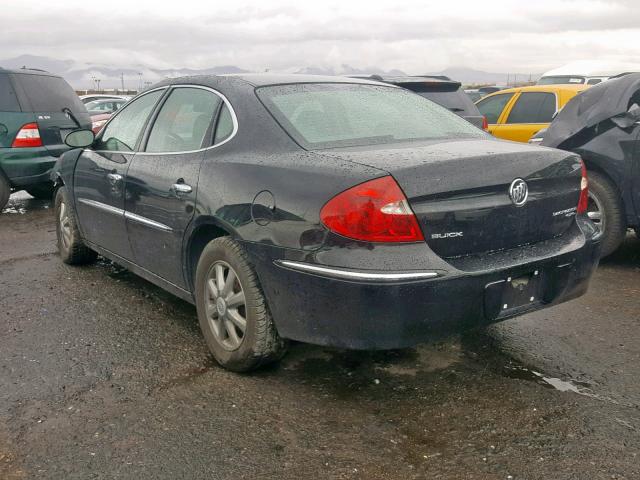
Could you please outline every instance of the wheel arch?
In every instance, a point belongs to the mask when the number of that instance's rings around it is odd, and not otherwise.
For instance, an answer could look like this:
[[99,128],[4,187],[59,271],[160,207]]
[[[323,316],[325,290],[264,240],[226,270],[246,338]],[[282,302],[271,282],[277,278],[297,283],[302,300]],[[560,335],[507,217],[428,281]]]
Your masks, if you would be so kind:
[[195,286],[195,275],[198,261],[204,249],[208,243],[216,238],[227,236],[234,238],[239,238],[234,228],[219,219],[215,217],[205,216],[207,217],[200,217],[193,223],[186,236],[184,255],[184,269],[188,288],[193,293]]
[[626,202],[623,196],[623,192],[619,183],[599,162],[595,161],[587,156],[583,156],[582,158],[585,164],[587,171],[587,178],[590,171],[595,172],[606,179],[616,191],[620,206],[624,215],[626,215],[626,211],[627,207]]

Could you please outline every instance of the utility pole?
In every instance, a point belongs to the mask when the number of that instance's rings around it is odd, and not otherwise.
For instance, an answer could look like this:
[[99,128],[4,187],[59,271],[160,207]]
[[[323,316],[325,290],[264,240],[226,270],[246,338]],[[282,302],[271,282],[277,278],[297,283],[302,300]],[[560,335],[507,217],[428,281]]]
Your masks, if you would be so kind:
[[97,89],[99,93],[100,91],[100,84],[101,80],[97,78],[96,77]]
[[124,82],[124,75],[122,71],[121,74],[121,88],[123,93],[125,91]]

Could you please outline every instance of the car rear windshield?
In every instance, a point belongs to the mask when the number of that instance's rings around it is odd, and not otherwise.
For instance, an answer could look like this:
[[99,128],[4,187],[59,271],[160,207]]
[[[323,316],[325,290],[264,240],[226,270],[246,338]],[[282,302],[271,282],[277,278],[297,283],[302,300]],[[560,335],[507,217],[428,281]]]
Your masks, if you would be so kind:
[[422,97],[404,89],[373,85],[349,84],[293,84],[263,87],[256,89],[259,97],[281,125],[303,148],[312,149],[367,145],[457,137],[480,138],[485,134],[458,116]]
[[462,90],[451,92],[418,92],[418,94],[442,106],[459,115],[465,115],[470,116],[475,115],[479,116],[480,114],[477,108],[469,96]]
[[[74,113],[86,113],[84,106],[70,85],[63,78],[46,75],[24,74],[14,74],[14,81],[19,82],[26,95],[28,101],[32,112],[60,112],[63,108],[68,108]],[[23,111],[27,107],[23,104]]]
[[0,73],[0,111],[7,112],[20,112],[20,106],[17,97],[10,79],[8,74]]

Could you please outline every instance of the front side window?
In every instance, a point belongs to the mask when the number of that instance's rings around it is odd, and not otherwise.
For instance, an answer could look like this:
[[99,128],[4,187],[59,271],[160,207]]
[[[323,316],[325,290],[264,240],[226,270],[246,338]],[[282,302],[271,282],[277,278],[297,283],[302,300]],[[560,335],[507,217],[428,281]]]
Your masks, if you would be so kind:
[[297,84],[257,88],[258,96],[280,124],[301,146],[307,149],[379,144],[458,137],[477,138],[485,135],[466,121],[442,107],[412,92],[399,88],[361,84]]
[[510,113],[506,123],[511,124],[544,123],[550,123],[556,111],[556,99],[555,94],[551,93],[537,92],[525,92],[520,94]]
[[514,93],[506,93],[504,94],[499,94],[484,98],[476,104],[480,112],[487,120],[488,124],[496,124],[506,105],[512,97]]
[[196,150],[202,148],[205,138],[221,100],[219,96],[210,91],[199,88],[182,87],[174,89],[160,110],[150,133],[146,148],[146,152],[176,152]]
[[146,94],[134,100],[126,107],[120,110],[118,114],[113,120],[109,122],[93,147],[97,150],[117,151],[128,152],[133,151],[140,135],[153,108],[165,90],[158,90]]

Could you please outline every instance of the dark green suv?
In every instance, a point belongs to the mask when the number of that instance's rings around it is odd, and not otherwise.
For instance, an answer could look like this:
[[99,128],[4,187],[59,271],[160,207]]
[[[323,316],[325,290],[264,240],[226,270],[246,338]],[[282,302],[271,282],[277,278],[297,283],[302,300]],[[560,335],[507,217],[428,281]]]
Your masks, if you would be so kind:
[[42,71],[25,69],[17,70],[5,70],[0,67],[0,210],[5,206],[11,193],[18,190],[25,190],[36,198],[46,198],[51,196],[52,188],[49,178],[49,172],[58,157],[68,149],[63,140],[68,133],[79,128],[91,128],[90,118],[84,106],[71,87],[63,78]]

